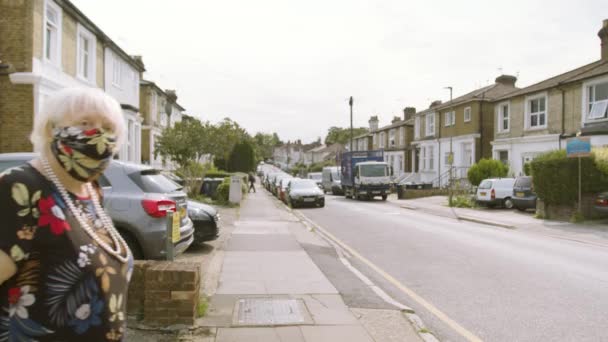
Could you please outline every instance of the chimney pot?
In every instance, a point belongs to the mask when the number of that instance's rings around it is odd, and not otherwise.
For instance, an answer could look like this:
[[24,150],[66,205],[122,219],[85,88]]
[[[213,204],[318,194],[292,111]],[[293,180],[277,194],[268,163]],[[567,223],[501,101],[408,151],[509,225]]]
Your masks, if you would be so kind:
[[517,82],[517,77],[510,75],[501,75],[495,79],[495,83],[499,83],[505,85],[511,86],[515,86],[516,80]]

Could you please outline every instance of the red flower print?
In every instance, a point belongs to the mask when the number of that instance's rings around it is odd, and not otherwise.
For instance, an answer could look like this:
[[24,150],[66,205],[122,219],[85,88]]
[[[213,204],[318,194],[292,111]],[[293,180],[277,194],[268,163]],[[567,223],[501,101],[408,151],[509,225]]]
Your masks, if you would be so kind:
[[21,296],[21,289],[17,287],[13,288],[10,288],[8,291],[9,304],[13,305],[17,303],[19,300]]
[[73,154],[73,149],[70,147],[66,145],[62,144],[60,146],[61,148],[66,154],[71,155]]
[[38,221],[38,226],[42,227],[50,225],[52,233],[56,235],[60,235],[64,233],[64,231],[69,231],[71,226],[66,222],[65,217],[62,209],[56,204],[54,199],[50,196],[46,198],[41,198],[38,203],[40,214]]
[[94,135],[98,133],[98,129],[94,128],[95,129],[90,129],[83,132],[85,136],[90,136]]

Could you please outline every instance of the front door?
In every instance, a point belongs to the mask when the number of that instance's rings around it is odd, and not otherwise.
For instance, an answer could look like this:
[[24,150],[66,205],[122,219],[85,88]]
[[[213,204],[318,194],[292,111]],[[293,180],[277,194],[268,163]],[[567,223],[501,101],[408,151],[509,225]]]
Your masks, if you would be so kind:
[[473,163],[472,144],[470,143],[467,143],[463,144],[463,151],[462,166],[463,166],[467,167],[472,165]]

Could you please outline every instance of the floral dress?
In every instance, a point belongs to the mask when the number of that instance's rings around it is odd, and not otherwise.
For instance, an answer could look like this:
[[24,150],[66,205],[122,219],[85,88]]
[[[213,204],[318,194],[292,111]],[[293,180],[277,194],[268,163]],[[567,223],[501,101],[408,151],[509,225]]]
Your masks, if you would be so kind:
[[[0,249],[12,258],[17,266],[17,273],[0,286],[0,341],[122,341],[125,330],[127,291],[133,262],[123,263],[108,253],[91,238],[72,215],[53,184],[28,163],[22,167],[12,169],[0,175]],[[71,195],[74,202],[86,213],[90,223],[100,237],[112,245],[111,239],[95,213],[90,199],[84,199]]]

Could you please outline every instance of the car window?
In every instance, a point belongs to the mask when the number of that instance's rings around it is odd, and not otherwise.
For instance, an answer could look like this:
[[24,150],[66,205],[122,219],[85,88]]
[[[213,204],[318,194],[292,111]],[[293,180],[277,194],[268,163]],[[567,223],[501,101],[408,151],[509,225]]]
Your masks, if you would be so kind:
[[294,189],[302,190],[303,189],[313,189],[318,188],[317,183],[311,180],[301,180],[303,181],[299,181],[291,182],[291,188]]
[[479,186],[479,189],[489,189],[493,186],[492,185],[493,182],[489,180],[483,180]]
[[6,170],[7,169],[25,164],[28,161],[26,160],[6,160],[4,161],[0,161],[0,172],[2,172]]
[[111,187],[111,184],[107,178],[102,174],[97,180],[99,184],[99,186],[104,187]]
[[144,192],[155,193],[167,193],[181,190],[182,187],[157,171],[155,170],[151,170],[149,171],[142,171],[140,174],[140,182],[137,182],[141,188]]
[[531,177],[520,177],[519,179],[518,177],[515,183],[515,186],[522,187],[531,187],[532,180]]

